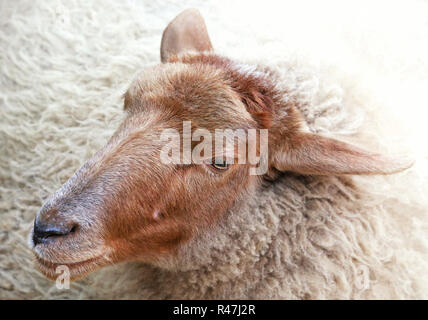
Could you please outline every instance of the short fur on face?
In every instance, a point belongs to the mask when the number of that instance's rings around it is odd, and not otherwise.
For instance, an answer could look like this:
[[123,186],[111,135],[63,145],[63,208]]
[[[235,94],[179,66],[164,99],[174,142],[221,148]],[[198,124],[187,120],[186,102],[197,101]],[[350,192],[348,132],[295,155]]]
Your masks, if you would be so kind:
[[210,164],[167,164],[160,162],[160,152],[165,143],[161,138],[162,131],[173,129],[183,134],[183,121],[191,121],[192,130],[205,129],[212,133],[217,129],[269,129],[269,176],[273,177],[275,171],[292,171],[302,174],[384,174],[400,171],[410,166],[411,162],[368,152],[340,141],[310,133],[304,129],[302,117],[292,102],[283,102],[283,90],[276,86],[274,73],[268,69],[245,65],[214,54],[203,20],[196,10],[187,10],[172,21],[164,31],[161,48],[162,64],[143,70],[136,78],[124,96],[125,119],[108,143],[83,165],[43,206],[36,217],[37,223],[75,226],[70,233],[33,246],[39,268],[48,278],[55,279],[55,267],[62,264],[69,266],[72,279],[76,279],[103,266],[129,260],[137,260],[155,264],[159,261],[177,255],[182,245],[194,239],[208,228],[214,228],[220,219],[256,189],[262,177],[249,175],[250,164],[233,164],[226,170],[217,170]]

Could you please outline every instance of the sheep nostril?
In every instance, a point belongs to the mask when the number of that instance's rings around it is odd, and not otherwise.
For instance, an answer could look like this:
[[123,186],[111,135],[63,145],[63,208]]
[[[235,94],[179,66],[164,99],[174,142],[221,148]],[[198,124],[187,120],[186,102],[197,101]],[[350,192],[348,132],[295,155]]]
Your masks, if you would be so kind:
[[75,233],[77,230],[77,225],[76,224],[72,226],[69,232],[71,235],[71,233]]
[[53,225],[41,223],[36,220],[34,224],[33,235],[33,241],[35,246],[40,243],[44,243],[55,238],[63,237],[72,233],[75,233],[77,229],[77,225],[73,224],[72,226],[60,225]]

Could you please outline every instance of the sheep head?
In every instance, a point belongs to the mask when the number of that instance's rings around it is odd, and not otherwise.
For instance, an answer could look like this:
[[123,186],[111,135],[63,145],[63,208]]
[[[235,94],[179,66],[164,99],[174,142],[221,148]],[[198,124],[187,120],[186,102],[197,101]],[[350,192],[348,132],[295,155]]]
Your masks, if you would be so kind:
[[[91,158],[53,195],[49,198],[37,214],[31,236],[31,243],[40,272],[54,280],[57,266],[64,265],[69,268],[71,279],[77,279],[103,266],[133,260],[156,264],[160,260],[176,255],[180,248],[216,223],[247,194],[254,191],[262,177],[276,171],[292,171],[303,174],[335,175],[340,174],[385,174],[403,170],[412,164],[408,161],[371,153],[339,141],[313,134],[304,129],[301,116],[294,104],[283,101],[280,90],[275,86],[275,74],[267,69],[256,69],[214,54],[203,19],[196,10],[186,10],[171,22],[164,31],[161,47],[161,64],[144,70],[138,75],[124,96],[125,119],[107,144]],[[223,132],[225,141],[238,142],[227,149],[221,141],[219,150],[215,147],[216,130]],[[249,159],[250,144],[254,139],[256,162]],[[268,143],[262,143],[262,132],[268,133]],[[199,149],[203,140],[206,149]]]

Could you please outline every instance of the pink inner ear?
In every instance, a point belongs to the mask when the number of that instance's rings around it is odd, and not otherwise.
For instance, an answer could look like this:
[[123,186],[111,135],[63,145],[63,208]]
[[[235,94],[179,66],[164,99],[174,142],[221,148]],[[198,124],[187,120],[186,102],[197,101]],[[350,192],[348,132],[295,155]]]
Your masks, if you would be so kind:
[[197,52],[210,51],[213,49],[204,20],[197,9],[187,9],[181,13],[173,20],[169,24],[166,28],[163,33],[161,44],[161,61],[164,63],[168,61],[169,57],[190,51],[199,51]]

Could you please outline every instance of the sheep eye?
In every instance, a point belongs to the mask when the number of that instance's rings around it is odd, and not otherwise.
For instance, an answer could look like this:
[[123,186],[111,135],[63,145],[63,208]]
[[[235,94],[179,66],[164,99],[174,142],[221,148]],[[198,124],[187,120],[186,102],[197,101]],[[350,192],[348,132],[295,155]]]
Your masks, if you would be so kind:
[[214,159],[212,165],[215,168],[221,170],[225,170],[229,168],[230,164],[228,163],[224,160],[218,159]]

